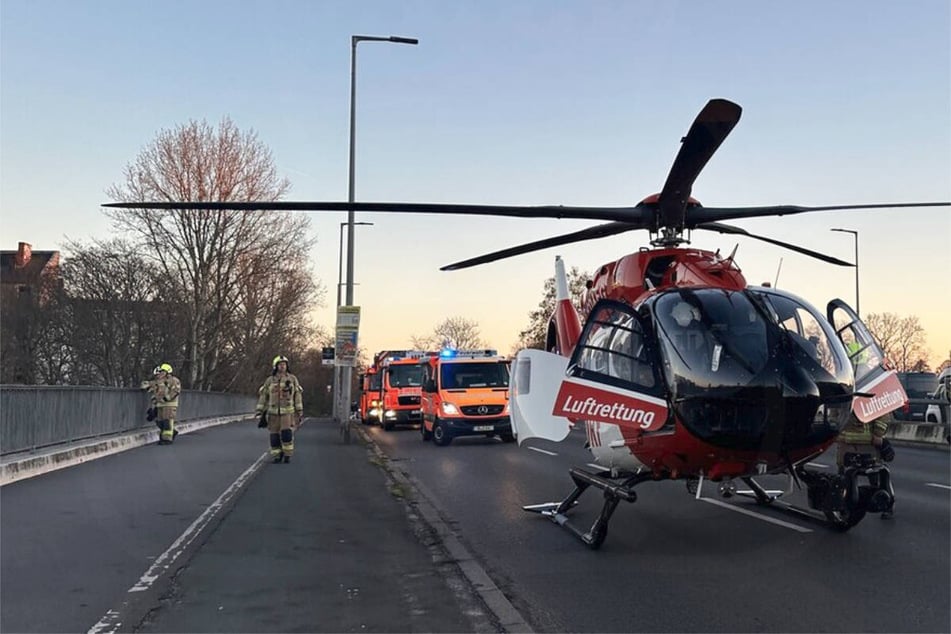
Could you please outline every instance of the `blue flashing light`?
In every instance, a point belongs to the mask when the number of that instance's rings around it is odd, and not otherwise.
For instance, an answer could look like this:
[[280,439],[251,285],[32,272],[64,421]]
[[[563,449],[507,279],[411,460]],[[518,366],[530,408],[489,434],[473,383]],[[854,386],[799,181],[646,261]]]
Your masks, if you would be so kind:
[[449,348],[445,348],[440,351],[439,356],[442,358],[451,358],[456,356],[456,351]]

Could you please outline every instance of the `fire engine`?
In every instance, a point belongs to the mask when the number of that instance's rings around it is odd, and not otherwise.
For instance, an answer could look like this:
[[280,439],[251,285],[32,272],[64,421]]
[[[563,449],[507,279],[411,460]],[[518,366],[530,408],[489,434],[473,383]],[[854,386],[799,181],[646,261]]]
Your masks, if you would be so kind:
[[406,351],[387,351],[379,360],[381,379],[380,383],[381,397],[381,414],[380,423],[386,431],[392,430],[396,425],[421,423],[420,403],[421,399],[422,371],[419,360],[435,354],[416,350]]
[[360,375],[359,380],[360,389],[359,410],[361,421],[365,426],[374,423],[380,423],[382,411],[381,405],[382,401],[381,394],[381,382],[382,376],[379,371],[381,369],[375,365],[368,368],[365,373]]
[[492,349],[478,350],[458,350],[446,349],[419,362],[422,369],[422,423],[420,427],[423,441],[433,440],[437,446],[446,446],[456,437],[473,435],[498,436],[505,442],[513,442],[514,438],[509,413],[508,393],[510,362]]

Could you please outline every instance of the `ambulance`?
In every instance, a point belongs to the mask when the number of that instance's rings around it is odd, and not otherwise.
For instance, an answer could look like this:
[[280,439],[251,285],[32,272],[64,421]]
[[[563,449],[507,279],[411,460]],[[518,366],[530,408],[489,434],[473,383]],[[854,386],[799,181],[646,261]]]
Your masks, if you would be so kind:
[[456,437],[477,435],[498,436],[505,442],[513,442],[514,438],[509,412],[508,392],[510,368],[510,361],[493,350],[460,350],[444,349],[437,354],[424,358],[419,364],[422,369],[422,392],[421,405],[422,415],[421,434],[423,442],[431,440],[438,446],[446,446]]
[[381,424],[386,431],[392,430],[396,425],[417,424],[421,422],[421,401],[422,369],[419,361],[434,354],[416,350],[389,351],[386,356],[380,359]]

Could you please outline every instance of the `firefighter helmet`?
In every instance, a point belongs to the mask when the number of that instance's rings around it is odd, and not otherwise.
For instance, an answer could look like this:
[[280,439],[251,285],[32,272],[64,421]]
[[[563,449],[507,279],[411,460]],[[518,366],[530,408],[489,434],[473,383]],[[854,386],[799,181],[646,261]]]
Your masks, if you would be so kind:
[[286,356],[282,355],[278,355],[273,358],[272,364],[272,368],[276,370],[278,363],[283,362],[287,363],[289,366],[289,360]]
[[159,370],[170,374],[172,373],[173,369],[171,365],[167,363],[164,363],[159,366],[158,367]]

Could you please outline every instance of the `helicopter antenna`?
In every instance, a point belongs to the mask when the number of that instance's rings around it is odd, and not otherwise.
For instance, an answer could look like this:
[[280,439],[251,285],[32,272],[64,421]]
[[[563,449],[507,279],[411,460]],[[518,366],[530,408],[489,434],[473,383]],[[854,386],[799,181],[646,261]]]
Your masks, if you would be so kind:
[[734,247],[730,254],[726,259],[728,262],[732,263],[737,252],[738,248],[738,242]]
[[774,288],[778,288],[778,279],[781,269],[783,261],[783,257],[780,257],[776,275],[774,283]]

